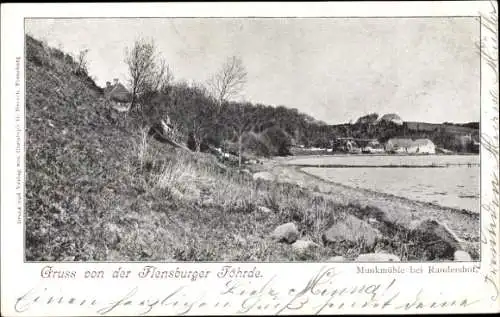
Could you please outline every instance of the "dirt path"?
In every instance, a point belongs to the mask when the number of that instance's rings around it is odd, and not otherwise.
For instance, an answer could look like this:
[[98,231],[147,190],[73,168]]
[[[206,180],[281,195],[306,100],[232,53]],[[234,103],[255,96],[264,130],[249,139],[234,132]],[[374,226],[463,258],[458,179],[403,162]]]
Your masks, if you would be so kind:
[[474,249],[479,250],[480,232],[480,218],[478,214],[471,213],[466,211],[443,207],[428,203],[415,201],[405,198],[358,188],[354,188],[334,182],[324,180],[312,175],[303,172],[301,168],[284,164],[286,159],[277,159],[264,162],[263,168],[271,173],[275,176],[277,181],[297,184],[303,187],[314,188],[323,193],[328,195],[331,199],[341,204],[356,203],[373,206],[378,208],[385,212],[389,219],[406,227],[413,221],[426,218],[434,218],[446,224],[449,228],[455,232],[457,236],[466,242],[470,243]]

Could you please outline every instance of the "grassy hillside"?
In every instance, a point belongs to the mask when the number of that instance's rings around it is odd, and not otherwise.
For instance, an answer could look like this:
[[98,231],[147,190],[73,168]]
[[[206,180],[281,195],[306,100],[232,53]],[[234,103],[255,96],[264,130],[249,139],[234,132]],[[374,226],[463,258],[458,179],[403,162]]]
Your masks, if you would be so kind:
[[[371,252],[382,249],[407,259],[423,259],[421,247],[412,249],[407,229],[383,223],[383,212],[371,207],[335,203],[329,195],[292,185],[253,179],[251,174],[221,167],[213,156],[174,148],[148,137],[148,126],[143,126],[131,115],[125,118],[113,113],[104,101],[101,89],[86,75],[75,71],[75,63],[67,54],[48,47],[28,36],[26,40],[27,53],[26,76],[26,260],[53,260],[82,261],[121,260],[250,261],[323,260],[338,254],[353,258],[363,252]],[[312,240],[319,248],[299,253],[289,245],[271,240],[269,235],[277,226],[289,222],[296,223],[301,239]],[[323,245],[322,234],[333,225],[337,226],[338,242],[335,247]],[[375,237],[375,230],[363,218],[379,216],[382,235]],[[367,243],[376,239],[379,243]]]
[[[335,208],[323,200],[319,200],[297,187],[252,181],[250,176],[233,171],[221,170],[210,155],[189,153],[177,150],[147,137],[147,131],[130,119],[125,130],[123,123],[117,124],[102,98],[101,91],[89,78],[73,74],[74,63],[67,55],[46,46],[27,36],[26,144],[26,243],[28,260],[169,260],[274,260],[294,257],[289,248],[265,238],[276,225],[293,219],[302,224],[301,229],[315,235],[313,226],[321,227],[344,214],[342,210],[334,213]],[[259,205],[272,207],[277,213],[265,215],[255,211]]]

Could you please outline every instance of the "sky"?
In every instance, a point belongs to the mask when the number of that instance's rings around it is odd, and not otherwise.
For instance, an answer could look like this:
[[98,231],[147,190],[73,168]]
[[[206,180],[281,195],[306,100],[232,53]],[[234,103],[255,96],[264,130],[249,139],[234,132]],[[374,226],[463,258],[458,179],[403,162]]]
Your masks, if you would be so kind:
[[397,113],[405,121],[446,122],[461,122],[480,121],[480,58],[476,45],[479,40],[479,22],[473,18],[186,18],[100,19],[26,19],[26,33],[68,53],[75,53],[88,48],[89,74],[97,78],[97,83],[101,86],[116,77],[125,83],[127,79],[127,67],[124,61],[125,48],[132,46],[137,38],[153,39],[172,70],[176,81],[183,81],[205,83],[221,66],[226,58],[238,55],[249,73],[243,92],[235,99],[276,106],[281,105],[298,110],[330,124],[348,122],[368,113]]

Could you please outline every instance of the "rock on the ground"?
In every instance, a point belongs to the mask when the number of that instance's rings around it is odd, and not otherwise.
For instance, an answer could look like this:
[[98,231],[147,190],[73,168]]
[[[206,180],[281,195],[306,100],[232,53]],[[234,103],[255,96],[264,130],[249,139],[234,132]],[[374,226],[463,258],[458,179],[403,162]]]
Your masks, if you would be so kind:
[[262,213],[272,213],[272,210],[264,206],[260,206],[256,208],[258,209],[257,210]]
[[347,262],[348,260],[342,256],[332,256],[334,257],[330,257],[327,261],[328,262]]
[[426,219],[421,221],[415,221],[410,224],[410,233],[409,238],[424,255],[425,260],[444,259],[453,259],[455,251],[456,251],[461,249],[461,241],[445,224],[433,219]]
[[109,250],[107,254],[106,259],[108,261],[121,261],[126,260],[126,257],[119,253],[118,251],[114,250]]
[[171,196],[176,200],[182,200],[184,196],[183,193],[176,188],[174,187],[170,188],[169,188]]
[[252,176],[254,180],[260,179],[268,181],[274,181],[275,179],[273,175],[269,172],[258,172],[254,174]]
[[141,257],[143,258],[147,258],[152,256],[153,255],[153,251],[149,249],[145,249],[141,251]]
[[395,255],[388,253],[369,253],[365,254],[361,254],[357,257],[356,261],[361,262],[399,262],[401,261],[399,257]]
[[473,261],[470,255],[465,251],[461,250],[457,250],[454,254],[454,261],[469,261],[467,262]]
[[336,223],[323,233],[322,238],[324,245],[339,244],[345,244],[346,248],[352,247],[359,243],[360,240],[364,240],[368,248],[372,247],[376,242],[377,238],[380,234],[379,231],[371,226],[366,222],[356,217],[349,215],[344,219]]
[[279,242],[285,242],[290,244],[294,242],[298,239],[299,233],[295,224],[291,222],[288,223],[284,224],[283,224],[277,227],[276,228],[271,235],[271,239],[272,239]]
[[121,233],[120,229],[116,224],[112,223],[109,223],[105,225],[105,229],[104,234],[105,241],[108,247],[112,247],[118,244],[121,240]]
[[367,221],[369,224],[376,224],[378,223],[377,219],[373,218],[368,218]]
[[307,240],[296,240],[292,245],[292,247],[295,251],[302,252],[319,246],[315,243],[313,241]]
[[205,207],[210,207],[214,205],[215,205],[215,203],[213,199],[211,198],[207,198],[202,201],[202,206]]

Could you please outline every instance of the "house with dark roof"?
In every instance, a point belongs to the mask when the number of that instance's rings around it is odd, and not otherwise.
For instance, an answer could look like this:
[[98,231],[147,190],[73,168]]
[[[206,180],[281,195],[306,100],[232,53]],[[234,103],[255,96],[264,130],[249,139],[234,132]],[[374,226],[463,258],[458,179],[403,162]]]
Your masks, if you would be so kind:
[[354,138],[350,137],[341,137],[334,139],[332,142],[332,147],[333,151],[337,152],[356,153],[361,153],[361,149]]
[[129,103],[131,100],[131,93],[127,90],[123,84],[121,84],[117,78],[115,78],[112,85],[108,80],[104,89],[104,94],[106,98],[106,99],[119,103]]

